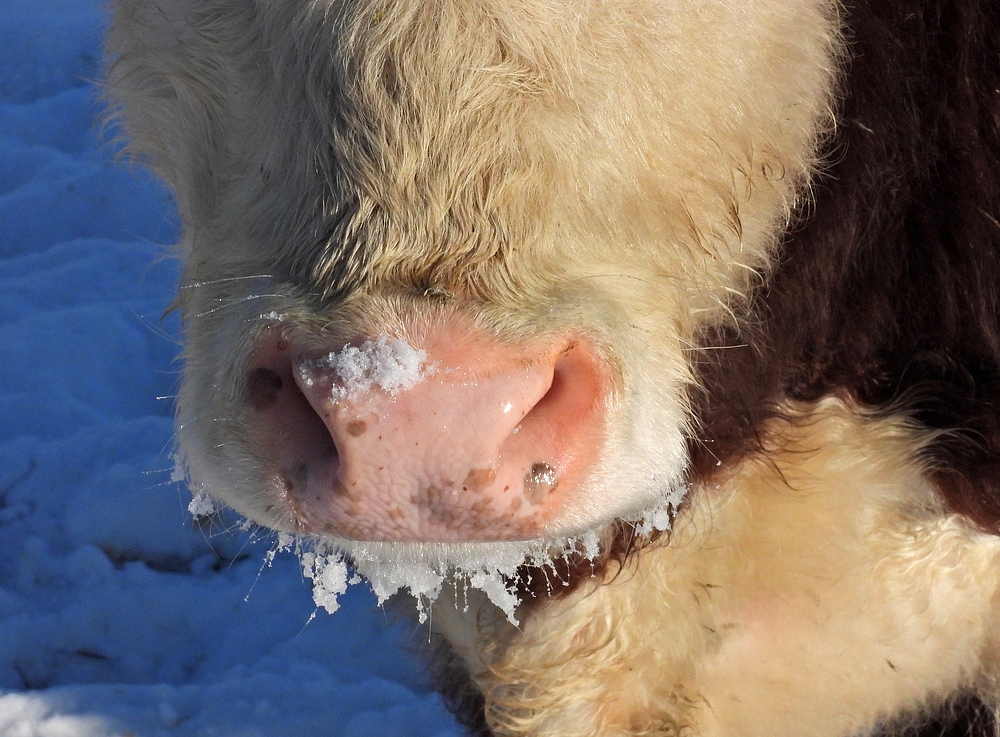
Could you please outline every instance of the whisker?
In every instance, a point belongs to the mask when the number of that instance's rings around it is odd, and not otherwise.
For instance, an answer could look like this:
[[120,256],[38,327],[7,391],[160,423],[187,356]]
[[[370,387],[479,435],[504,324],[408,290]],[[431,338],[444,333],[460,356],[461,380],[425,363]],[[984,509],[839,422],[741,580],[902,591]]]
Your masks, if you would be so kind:
[[[193,317],[200,318],[213,314],[225,308],[236,306],[240,304],[254,300],[269,298],[281,298],[285,295],[277,294],[260,294],[243,297],[232,301],[226,302],[212,309],[201,312]],[[219,301],[224,301],[220,299]]]
[[716,350],[722,350],[749,347],[749,344],[740,344],[716,346],[694,346],[680,349],[683,351],[694,352],[698,352]]
[[137,321],[141,324],[153,334],[160,338],[164,339],[176,346],[183,346],[183,341],[179,338],[166,330],[160,325],[151,322],[146,316],[139,313],[134,307],[130,307],[130,311]]
[[274,279],[276,275],[268,274],[260,274],[256,275],[228,277],[210,280],[195,282],[181,286],[180,291],[197,288],[238,281],[261,279]]
[[609,273],[605,274],[591,274],[583,276],[574,277],[573,281],[582,281],[592,279],[598,279],[602,278],[611,279],[628,279],[644,283],[646,283],[650,280],[639,276],[628,274]]

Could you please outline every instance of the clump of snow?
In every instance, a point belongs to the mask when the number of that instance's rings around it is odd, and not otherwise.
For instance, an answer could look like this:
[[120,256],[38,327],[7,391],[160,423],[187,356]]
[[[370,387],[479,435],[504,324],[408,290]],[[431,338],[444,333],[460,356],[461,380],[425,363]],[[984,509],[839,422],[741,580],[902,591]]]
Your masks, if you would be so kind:
[[[369,583],[380,604],[406,588],[415,599],[420,623],[427,620],[429,607],[438,597],[446,580],[483,591],[492,603],[501,610],[512,624],[517,625],[516,609],[519,603],[514,586],[518,567],[528,565],[551,568],[554,561],[572,554],[587,554],[579,538],[485,543],[418,543],[364,542],[325,539],[314,543],[318,555],[323,557],[325,566],[338,565],[343,567],[348,559],[354,567]],[[316,604],[330,601],[332,591],[321,582],[322,591],[315,595]],[[303,566],[315,566],[315,559],[303,555]],[[338,573],[333,580],[338,584],[341,579]]]
[[334,351],[317,359],[305,360],[300,363],[298,369],[305,385],[310,386],[332,373],[338,378],[341,384],[332,388],[334,400],[345,397],[354,399],[376,386],[393,395],[412,387],[434,372],[434,365],[427,366],[427,352],[412,347],[406,340],[399,338],[391,340],[383,334],[374,341],[366,341],[360,347],[347,345],[340,351]]
[[332,614],[339,608],[338,597],[346,593],[348,584],[348,572],[346,566],[341,558],[334,556],[325,556],[310,552],[301,554],[301,564],[305,574],[313,583],[313,596],[315,604]]
[[[438,597],[446,580],[483,591],[494,605],[504,612],[510,622],[517,626],[516,608],[519,603],[514,588],[514,578],[518,568],[525,564],[551,567],[554,561],[571,554],[581,554],[593,561],[599,552],[594,532],[582,538],[486,543],[419,543],[361,542],[337,539],[305,540],[282,534],[270,555],[293,549],[299,556],[304,575],[313,582],[314,603],[332,613],[339,608],[338,598],[346,592],[348,585],[367,580],[380,605],[405,588],[415,598],[420,623],[427,621],[430,606]],[[348,561],[363,578],[356,575],[349,577]]]
[[203,492],[196,492],[188,506],[188,512],[195,518],[209,517],[217,511],[217,506],[213,499]]
[[181,484],[186,482],[187,478],[187,473],[181,456],[177,453],[173,453],[170,458],[172,462],[172,467],[170,477],[169,479],[170,483]]
[[670,491],[659,504],[645,511],[637,518],[632,520],[636,525],[636,532],[643,536],[649,536],[656,532],[665,532],[670,530],[674,514],[682,502],[688,490],[685,486],[670,490]]
[[296,542],[295,537],[289,533],[282,532],[278,534],[278,538],[276,544],[269,550],[265,556],[265,565],[270,567],[278,553],[291,551]]
[[595,530],[589,530],[581,537],[580,541],[583,551],[584,557],[589,560],[594,560],[599,555],[600,549],[600,543],[599,536]]
[[[481,590],[515,627],[519,602],[515,587],[518,568],[526,565],[548,570],[558,579],[555,562],[570,557],[595,562],[600,554],[600,530],[592,529],[575,536],[524,541],[463,543],[423,543],[361,542],[327,538],[302,542],[285,533],[279,537],[278,550],[296,549],[305,575],[313,582],[314,603],[332,613],[339,608],[338,597],[345,593],[348,586],[362,580],[356,576],[349,578],[348,561],[368,582],[380,605],[405,588],[415,598],[420,623],[427,620],[430,606],[439,596],[446,580],[460,588]],[[660,503],[631,520],[638,534],[644,536],[669,530],[675,512],[685,495],[686,489],[671,490]]]

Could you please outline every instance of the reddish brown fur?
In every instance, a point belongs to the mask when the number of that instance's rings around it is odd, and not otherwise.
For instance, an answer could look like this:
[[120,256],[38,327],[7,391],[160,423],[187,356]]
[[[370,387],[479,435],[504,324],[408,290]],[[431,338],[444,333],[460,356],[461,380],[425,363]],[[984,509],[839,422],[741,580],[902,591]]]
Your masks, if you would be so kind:
[[[837,134],[829,149],[831,164],[817,186],[815,200],[785,241],[784,256],[772,277],[753,294],[746,324],[705,335],[704,346],[725,349],[703,351],[697,363],[702,391],[695,398],[702,431],[690,443],[696,476],[710,476],[719,460],[726,463],[756,448],[756,430],[783,394],[805,401],[845,390],[870,407],[905,412],[928,427],[945,431],[931,449],[939,483],[949,505],[985,529],[1000,532],[1000,288],[1000,4],[986,0],[957,0],[933,4],[913,0],[851,3],[847,16],[851,54]],[[963,697],[932,715],[920,715],[903,735],[995,735],[998,724],[979,699]]]
[[945,430],[932,451],[948,503],[987,529],[1000,531],[1000,326],[1000,296],[1000,5],[989,0],[950,0],[934,4],[915,0],[851,3],[846,20],[851,53],[837,131],[827,157],[832,163],[816,187],[815,200],[784,242],[784,255],[772,277],[753,294],[746,324],[704,336],[705,350],[696,362],[703,391],[695,397],[702,430],[690,443],[697,476],[709,475],[718,461],[736,458],[756,447],[755,431],[782,394],[806,401],[845,390],[870,407],[905,412],[928,427]]

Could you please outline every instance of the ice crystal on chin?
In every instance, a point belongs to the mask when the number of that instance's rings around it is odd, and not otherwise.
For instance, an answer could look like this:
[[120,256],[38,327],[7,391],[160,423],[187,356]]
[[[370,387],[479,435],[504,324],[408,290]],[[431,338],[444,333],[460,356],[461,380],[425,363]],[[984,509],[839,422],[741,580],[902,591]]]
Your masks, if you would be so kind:
[[[515,611],[519,601],[514,590],[517,569],[523,565],[550,566],[554,560],[573,554],[585,553],[579,538],[483,543],[372,543],[334,540],[321,542],[327,551],[328,559],[341,562],[348,557],[355,568],[369,583],[380,603],[406,588],[415,598],[420,622],[426,621],[429,607],[438,597],[446,580],[465,587],[481,590],[495,606],[503,612],[511,623],[518,625]],[[596,554],[597,545],[590,549]]]
[[[415,598],[420,623],[427,621],[430,607],[440,594],[446,580],[460,589],[479,589],[517,627],[516,609],[519,603],[515,588],[518,568],[526,565],[551,571],[553,581],[560,581],[554,562],[567,558],[595,562],[601,553],[601,530],[593,529],[574,536],[523,541],[452,543],[361,542],[331,538],[308,538],[279,532],[276,542],[265,556],[265,565],[270,565],[277,553],[290,551],[298,555],[305,577],[312,581],[314,604],[332,614],[339,608],[338,598],[347,591],[348,586],[367,580],[380,605],[405,588]],[[657,505],[623,521],[633,524],[637,535],[646,536],[669,530],[675,512],[685,496],[686,488],[671,490]],[[218,510],[216,503],[205,493],[197,493],[188,507],[195,518]],[[350,576],[349,565],[358,573]]]
[[673,517],[683,501],[688,491],[687,487],[681,487],[672,490],[658,505],[648,509],[636,518],[631,520],[635,525],[636,533],[642,536],[649,536],[657,532],[662,533],[671,529]]
[[[420,623],[427,620],[430,607],[440,594],[446,580],[464,589],[479,589],[517,627],[516,609],[519,603],[515,588],[517,570],[525,565],[551,570],[554,580],[559,580],[554,563],[563,558],[572,557],[594,562],[600,554],[600,533],[595,529],[576,536],[554,539],[484,543],[420,543],[360,542],[336,539],[297,539],[284,533],[270,556],[279,550],[293,550],[299,555],[305,576],[312,581],[314,603],[332,613],[339,608],[338,597],[346,592],[348,586],[366,579],[380,604],[406,588],[415,599]],[[677,492],[631,521],[639,535],[668,531],[674,510],[683,498],[683,492]],[[349,564],[361,575],[349,576]]]
[[191,501],[188,506],[188,511],[190,515],[196,519],[212,516],[217,510],[217,506],[213,499],[204,492],[196,492],[193,496]]

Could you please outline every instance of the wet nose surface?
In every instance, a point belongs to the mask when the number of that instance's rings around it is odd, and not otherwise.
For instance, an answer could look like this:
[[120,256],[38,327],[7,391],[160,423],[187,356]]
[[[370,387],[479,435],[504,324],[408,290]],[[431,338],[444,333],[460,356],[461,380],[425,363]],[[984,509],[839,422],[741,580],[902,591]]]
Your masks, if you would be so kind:
[[248,377],[248,403],[265,421],[275,425],[273,455],[286,496],[305,531],[359,540],[426,541],[510,540],[541,537],[596,454],[602,419],[601,373],[594,353],[579,340],[563,339],[513,348],[467,328],[441,327],[414,346],[404,340],[379,337],[321,355],[278,355],[272,350],[253,362]]

